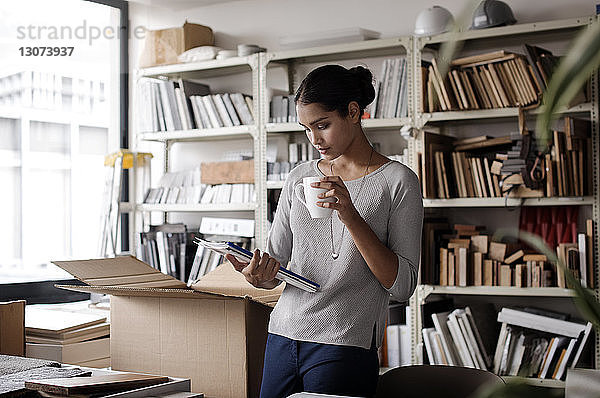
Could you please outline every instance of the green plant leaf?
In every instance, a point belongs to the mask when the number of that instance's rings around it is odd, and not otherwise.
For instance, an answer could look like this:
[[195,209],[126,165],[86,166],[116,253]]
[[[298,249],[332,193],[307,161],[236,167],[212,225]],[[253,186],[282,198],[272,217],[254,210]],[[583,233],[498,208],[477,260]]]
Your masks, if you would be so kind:
[[509,228],[505,229],[499,229],[494,235],[492,239],[498,241],[505,237],[510,237],[517,238],[523,241],[540,253],[544,254],[548,259],[548,261],[555,263],[565,275],[568,282],[573,288],[576,295],[574,301],[584,318],[593,324],[596,328],[600,327],[600,304],[594,295],[591,290],[584,288],[580,283],[567,268],[563,262],[559,260],[554,251],[550,249],[542,238],[537,235],[524,231],[520,231],[515,228]]
[[451,30],[447,33],[448,39],[442,43],[438,57],[438,63],[439,71],[441,76],[446,76],[450,66],[450,64],[455,54],[461,51],[463,44],[463,40],[461,40],[461,33],[469,29],[473,13],[481,1],[482,0],[469,0],[465,5],[459,14],[455,16],[454,24]]
[[567,104],[574,98],[591,75],[600,65],[600,23],[594,23],[589,28],[585,28],[575,39],[568,53],[563,58],[553,74],[543,97],[544,108],[536,120],[536,132],[538,141],[542,146],[546,146],[551,137],[550,127],[552,122],[557,116],[555,112]]

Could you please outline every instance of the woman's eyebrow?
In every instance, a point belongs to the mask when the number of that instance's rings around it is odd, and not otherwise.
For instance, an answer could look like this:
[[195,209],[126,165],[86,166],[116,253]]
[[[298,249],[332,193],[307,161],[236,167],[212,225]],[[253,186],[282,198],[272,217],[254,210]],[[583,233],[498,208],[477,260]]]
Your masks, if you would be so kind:
[[[313,125],[328,118],[329,117],[325,116],[320,118],[319,118],[309,123],[309,125]],[[307,127],[303,125],[303,124],[299,122],[300,125],[304,127]]]

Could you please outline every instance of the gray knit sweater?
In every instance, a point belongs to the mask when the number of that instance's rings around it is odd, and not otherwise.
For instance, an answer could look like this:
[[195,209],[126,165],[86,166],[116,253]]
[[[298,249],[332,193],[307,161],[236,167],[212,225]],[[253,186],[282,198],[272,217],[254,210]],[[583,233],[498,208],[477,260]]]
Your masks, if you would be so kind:
[[335,248],[340,253],[336,261],[332,257],[330,218],[312,219],[307,210],[294,193],[295,186],[306,176],[323,176],[317,165],[317,160],[300,165],[292,170],[284,185],[270,232],[266,251],[282,264],[289,264],[289,269],[306,277],[321,285],[320,292],[309,293],[290,285],[286,286],[270,317],[269,332],[297,340],[369,348],[375,331],[377,347],[381,345],[384,331],[387,310],[390,294],[399,301],[406,301],[412,294],[416,285],[420,251],[423,208],[419,180],[407,166],[395,161],[390,161],[366,176],[362,190],[357,198],[363,178],[345,182],[357,210],[381,241],[397,255],[399,267],[395,282],[390,289],[385,289],[372,273],[353,241],[349,232],[345,231],[340,242],[343,225],[334,210],[333,217],[333,232]]

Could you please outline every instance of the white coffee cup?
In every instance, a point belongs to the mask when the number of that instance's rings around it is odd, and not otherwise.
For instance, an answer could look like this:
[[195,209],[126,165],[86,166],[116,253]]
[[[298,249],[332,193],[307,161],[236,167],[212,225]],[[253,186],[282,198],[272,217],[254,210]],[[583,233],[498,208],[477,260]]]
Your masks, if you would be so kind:
[[[295,193],[299,200],[307,209],[312,218],[326,218],[331,216],[333,209],[319,206],[315,203],[319,201],[326,202],[335,202],[336,198],[318,198],[319,194],[327,192],[329,190],[322,188],[316,188],[311,186],[311,184],[320,181],[322,177],[304,177],[301,184],[296,185],[295,189]],[[304,198],[301,198],[300,191],[302,191]]]

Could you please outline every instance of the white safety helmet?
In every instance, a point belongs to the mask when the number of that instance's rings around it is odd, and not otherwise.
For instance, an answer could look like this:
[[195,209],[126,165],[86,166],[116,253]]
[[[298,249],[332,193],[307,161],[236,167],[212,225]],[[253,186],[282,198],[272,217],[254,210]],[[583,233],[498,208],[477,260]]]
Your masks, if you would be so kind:
[[443,33],[451,29],[454,22],[454,19],[452,15],[446,8],[439,6],[434,6],[421,11],[417,17],[415,25],[414,34],[418,36],[428,36]]

